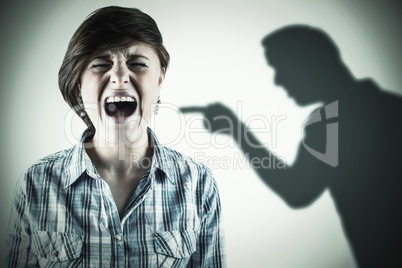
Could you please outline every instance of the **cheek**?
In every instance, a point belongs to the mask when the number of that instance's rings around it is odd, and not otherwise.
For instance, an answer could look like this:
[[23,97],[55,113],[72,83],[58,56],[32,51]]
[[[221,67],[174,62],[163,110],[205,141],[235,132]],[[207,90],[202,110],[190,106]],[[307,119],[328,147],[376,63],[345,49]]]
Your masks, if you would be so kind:
[[101,107],[99,107],[98,98],[97,92],[95,88],[89,86],[91,85],[87,83],[84,83],[81,88],[81,92],[82,100],[83,101],[85,110],[87,114],[95,126],[98,120],[97,118],[100,112]]
[[159,95],[159,91],[158,87],[154,86],[152,87],[154,88],[148,88],[148,91],[144,92],[143,91],[141,103],[142,104],[141,110],[142,116],[147,119],[145,120],[150,120],[150,119],[154,113],[154,111],[157,101]]
[[95,123],[97,117],[99,117],[100,109],[96,103],[89,101],[84,101],[84,104],[85,110],[88,116],[89,116],[93,123]]
[[99,96],[100,91],[102,87],[101,81],[93,81],[89,80],[82,82],[81,91],[81,95],[85,103],[86,102],[97,103]]
[[105,82],[105,77],[94,74],[86,73],[81,78],[81,89],[80,89],[82,97],[90,101],[96,100],[102,87]]
[[159,82],[159,78],[156,78],[154,75],[153,77],[149,77],[145,79],[143,79],[140,83],[141,87],[138,87],[139,93],[141,95],[143,103],[144,102],[156,102],[160,92]]
[[95,93],[88,90],[83,91],[82,89],[81,93],[82,99],[86,108],[91,108],[89,107],[97,104],[97,97]]
[[143,109],[144,113],[151,113],[153,110],[157,102],[158,96],[159,96],[158,92],[154,91],[156,92],[147,92],[147,93],[143,95],[142,102]]

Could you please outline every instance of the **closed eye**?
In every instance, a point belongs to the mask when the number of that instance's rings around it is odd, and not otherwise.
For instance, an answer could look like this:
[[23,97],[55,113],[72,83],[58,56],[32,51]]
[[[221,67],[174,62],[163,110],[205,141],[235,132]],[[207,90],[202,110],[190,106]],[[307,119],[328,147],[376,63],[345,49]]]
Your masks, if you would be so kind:
[[140,62],[134,61],[130,62],[131,61],[127,62],[127,67],[131,70],[135,72],[142,72],[146,71],[148,67],[146,63],[144,62]]
[[110,63],[102,61],[101,62],[97,61],[94,61],[94,62],[90,64],[90,70],[95,73],[103,73],[109,71],[112,67],[113,65]]
[[148,67],[146,63],[140,62],[131,62],[126,64],[129,66],[134,67]]
[[95,63],[91,65],[91,68],[107,68],[112,66],[111,64],[101,63]]

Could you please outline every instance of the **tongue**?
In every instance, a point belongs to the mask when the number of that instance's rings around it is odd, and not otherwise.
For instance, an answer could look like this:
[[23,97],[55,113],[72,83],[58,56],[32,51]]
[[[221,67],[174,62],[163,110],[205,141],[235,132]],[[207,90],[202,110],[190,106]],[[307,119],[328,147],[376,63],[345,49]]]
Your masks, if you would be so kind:
[[113,117],[127,117],[133,114],[137,106],[137,102],[115,102],[113,103],[105,103],[105,110],[108,116]]

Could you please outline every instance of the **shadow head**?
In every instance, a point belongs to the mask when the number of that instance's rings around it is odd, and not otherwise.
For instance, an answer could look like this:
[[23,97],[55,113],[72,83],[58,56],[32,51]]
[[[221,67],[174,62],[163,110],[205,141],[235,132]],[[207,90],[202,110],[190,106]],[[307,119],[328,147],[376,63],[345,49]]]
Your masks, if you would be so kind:
[[317,28],[305,25],[292,25],[277,30],[269,34],[262,40],[262,44],[265,50],[265,56],[268,64],[275,69],[275,84],[281,86],[288,92],[289,96],[295,99],[298,104],[302,105],[306,105],[318,102],[326,102],[332,99],[336,99],[337,91],[337,87],[347,80],[349,76],[346,68],[341,60],[339,50],[330,37],[323,31]]

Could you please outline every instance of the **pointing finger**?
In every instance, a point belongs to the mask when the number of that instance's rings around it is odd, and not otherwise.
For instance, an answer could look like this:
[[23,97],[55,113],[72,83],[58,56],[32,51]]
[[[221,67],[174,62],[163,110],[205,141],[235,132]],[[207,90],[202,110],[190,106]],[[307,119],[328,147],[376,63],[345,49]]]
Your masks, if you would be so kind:
[[204,113],[206,111],[206,107],[202,106],[190,106],[186,107],[181,107],[180,109],[182,113]]

